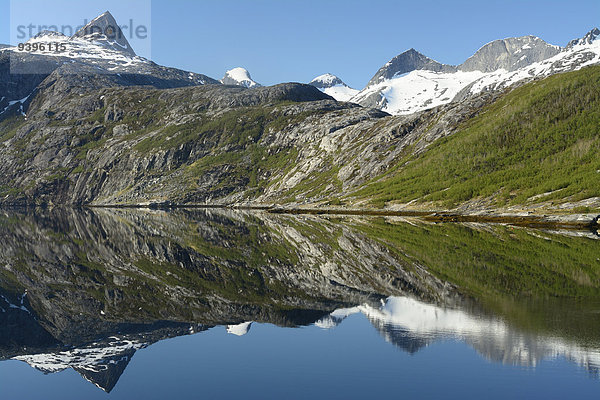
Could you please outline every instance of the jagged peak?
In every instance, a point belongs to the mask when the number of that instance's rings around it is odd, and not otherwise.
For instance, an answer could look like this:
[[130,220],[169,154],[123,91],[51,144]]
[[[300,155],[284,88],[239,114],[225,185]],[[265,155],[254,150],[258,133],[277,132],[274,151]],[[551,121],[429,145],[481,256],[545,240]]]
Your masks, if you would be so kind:
[[126,53],[133,56],[136,55],[134,51],[114,17],[108,10],[95,18],[74,34],[71,38],[78,38],[102,43],[102,44],[111,49]]
[[566,47],[568,49],[578,45],[588,45],[592,44],[592,42],[596,41],[600,35],[600,29],[596,27],[587,32],[582,38],[574,39],[569,42]]
[[367,87],[388,79],[392,79],[400,75],[408,73],[415,70],[429,70],[439,72],[451,72],[455,71],[456,67],[448,65],[442,64],[412,48],[411,48],[396,56],[389,61],[382,67],[378,71],[368,83]]

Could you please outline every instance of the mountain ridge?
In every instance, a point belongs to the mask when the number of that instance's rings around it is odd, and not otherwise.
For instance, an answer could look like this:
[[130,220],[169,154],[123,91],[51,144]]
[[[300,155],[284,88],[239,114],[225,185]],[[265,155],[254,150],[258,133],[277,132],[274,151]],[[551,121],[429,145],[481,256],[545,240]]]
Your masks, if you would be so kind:
[[515,84],[565,71],[576,70],[582,66],[600,62],[600,45],[595,44],[600,31],[595,27],[582,38],[573,40],[565,47],[552,45],[533,35],[495,40],[484,45],[460,65],[454,66],[441,64],[412,49],[400,54],[385,64],[361,91],[349,100],[367,107],[374,107],[393,114],[402,115],[412,113],[455,101],[459,101],[466,96],[471,96],[486,90],[497,90]]

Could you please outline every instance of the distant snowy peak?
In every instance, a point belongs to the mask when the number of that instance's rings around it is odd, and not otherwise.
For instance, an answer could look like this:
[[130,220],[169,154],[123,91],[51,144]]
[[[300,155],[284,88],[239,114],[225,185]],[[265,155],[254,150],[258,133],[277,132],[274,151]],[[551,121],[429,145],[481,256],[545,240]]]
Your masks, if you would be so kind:
[[338,77],[332,74],[328,73],[315,78],[308,84],[318,88],[321,91],[339,101],[350,101],[348,100],[359,92],[359,91],[348,86]]
[[490,72],[502,69],[509,71],[513,71],[531,64],[545,60],[558,54],[562,49],[558,46],[552,45],[537,37],[533,36],[518,37],[496,40],[487,44],[480,48],[477,52],[457,68],[463,71],[473,71]]
[[594,44],[592,43],[600,38],[600,29],[596,28],[595,28],[590,31],[582,38],[572,40],[567,44],[566,48],[569,49],[576,46],[582,46]]
[[426,70],[438,72],[454,72],[456,67],[442,64],[424,55],[412,48],[411,48],[392,59],[379,69],[375,75],[371,79],[367,85],[367,87],[381,82],[410,72],[416,70]]
[[250,75],[250,74],[246,69],[241,67],[237,67],[230,70],[226,72],[224,77],[221,79],[221,83],[228,85],[233,85],[242,86],[248,88],[256,87],[260,87],[261,85],[253,80]]
[[341,86],[347,86],[340,78],[332,74],[328,73],[319,76],[313,79],[309,84],[316,87],[320,89],[324,89],[340,85]]

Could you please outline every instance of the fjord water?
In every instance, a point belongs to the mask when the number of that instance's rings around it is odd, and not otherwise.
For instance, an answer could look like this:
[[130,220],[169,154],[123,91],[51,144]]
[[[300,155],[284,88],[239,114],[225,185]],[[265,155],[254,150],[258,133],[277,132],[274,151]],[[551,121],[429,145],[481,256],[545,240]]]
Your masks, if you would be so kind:
[[363,217],[341,218],[272,215],[259,212],[188,210],[67,210],[10,210],[0,215],[0,382],[3,398],[85,399],[102,398],[363,398],[367,397],[452,398],[595,398],[600,389],[600,243],[595,232],[552,232],[495,225],[424,224],[417,221]]

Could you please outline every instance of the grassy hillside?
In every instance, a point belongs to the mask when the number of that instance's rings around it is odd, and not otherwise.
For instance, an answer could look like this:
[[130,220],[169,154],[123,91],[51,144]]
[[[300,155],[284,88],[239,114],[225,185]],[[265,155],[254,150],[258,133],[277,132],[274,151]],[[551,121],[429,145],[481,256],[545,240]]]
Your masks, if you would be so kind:
[[359,197],[371,198],[373,203],[379,206],[395,201],[403,203],[417,199],[421,202],[431,202],[445,208],[450,208],[473,198],[492,198],[492,204],[498,206],[532,203],[552,200],[575,201],[600,195],[600,100],[600,65],[569,73],[560,74],[517,88],[486,108],[480,115],[462,126],[458,133],[438,141],[420,155],[410,155],[400,160],[396,167],[358,192]]

